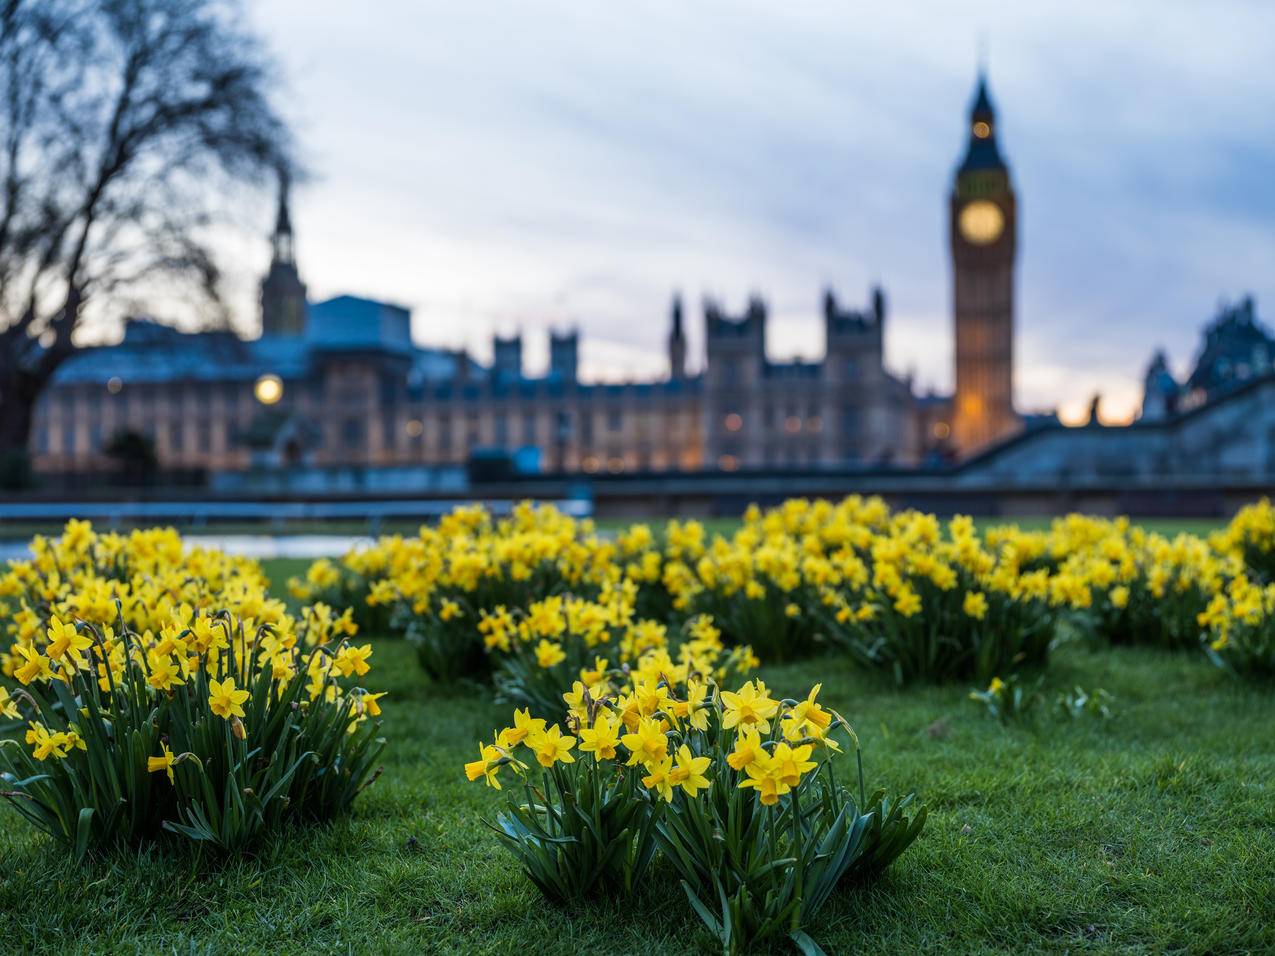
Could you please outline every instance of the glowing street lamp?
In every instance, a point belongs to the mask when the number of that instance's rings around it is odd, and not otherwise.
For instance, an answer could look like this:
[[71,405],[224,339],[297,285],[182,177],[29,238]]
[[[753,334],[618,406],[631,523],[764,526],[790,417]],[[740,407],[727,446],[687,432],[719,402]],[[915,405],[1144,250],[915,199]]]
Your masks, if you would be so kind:
[[259,402],[264,405],[272,405],[280,401],[283,395],[283,381],[275,374],[266,374],[258,378],[254,387],[254,395]]

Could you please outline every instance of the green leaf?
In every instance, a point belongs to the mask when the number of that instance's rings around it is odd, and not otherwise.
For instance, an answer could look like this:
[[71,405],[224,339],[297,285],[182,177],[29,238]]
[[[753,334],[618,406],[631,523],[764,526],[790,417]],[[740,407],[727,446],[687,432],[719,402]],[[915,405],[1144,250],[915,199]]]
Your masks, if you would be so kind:
[[825,952],[807,933],[797,928],[789,933],[789,937],[803,954],[803,956],[826,956]]
[[92,833],[92,822],[95,811],[93,807],[84,807],[79,811],[76,829],[74,855],[77,863],[83,860],[88,850]]

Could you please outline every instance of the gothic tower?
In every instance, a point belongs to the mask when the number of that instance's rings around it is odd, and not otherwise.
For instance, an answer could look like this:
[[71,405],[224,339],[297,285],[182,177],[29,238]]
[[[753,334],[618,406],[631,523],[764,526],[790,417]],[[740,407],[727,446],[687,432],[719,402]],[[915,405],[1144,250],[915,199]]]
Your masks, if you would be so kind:
[[1016,199],[1008,168],[998,149],[995,115],[984,76],[980,75],[969,119],[968,147],[956,174],[950,202],[950,235],[953,263],[953,299],[955,342],[955,393],[953,405],[953,439],[960,454],[968,455],[1013,433],[1020,425],[1013,406],[1014,265],[1016,249]]
[[262,335],[267,336],[302,336],[306,330],[306,287],[300,278],[295,259],[294,240],[289,211],[289,181],[285,173],[280,178],[279,201],[275,230],[272,239],[272,262],[261,287]]
[[668,340],[668,351],[670,375],[671,380],[683,380],[686,375],[686,357],[687,345],[683,325],[683,311],[681,298],[679,294],[674,296],[671,312],[671,328]]

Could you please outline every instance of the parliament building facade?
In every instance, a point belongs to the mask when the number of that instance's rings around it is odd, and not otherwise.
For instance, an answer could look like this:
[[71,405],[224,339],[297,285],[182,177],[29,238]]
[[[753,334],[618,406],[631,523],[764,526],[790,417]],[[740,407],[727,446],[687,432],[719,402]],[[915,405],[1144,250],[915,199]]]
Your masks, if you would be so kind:
[[685,305],[675,296],[668,321],[667,374],[656,380],[623,384],[586,383],[578,378],[579,333],[551,333],[548,371],[532,377],[523,366],[521,336],[494,339],[491,364],[479,363],[463,351],[423,347],[414,342],[407,308],[349,295],[311,303],[297,266],[286,191],[281,191],[271,266],[261,285],[262,335],[250,341],[226,331],[189,333],[147,320],[128,320],[119,344],[85,349],[64,363],[38,405],[32,440],[32,463],[38,472],[77,472],[108,468],[111,442],[127,432],[147,436],[163,468],[220,471],[274,468],[467,464],[479,456],[506,455],[524,472],[622,472],[909,466],[952,460],[1007,438],[1021,427],[1012,402],[1016,205],[1008,169],[997,146],[995,116],[981,79],[969,118],[967,152],[957,171],[950,201],[956,396],[919,396],[884,364],[887,299],[878,287],[862,308],[846,308],[829,289],[821,300],[826,349],[821,361],[773,361],[767,350],[768,305],[755,296],[735,315],[713,300],[703,302],[704,354],[700,371],[688,372]]

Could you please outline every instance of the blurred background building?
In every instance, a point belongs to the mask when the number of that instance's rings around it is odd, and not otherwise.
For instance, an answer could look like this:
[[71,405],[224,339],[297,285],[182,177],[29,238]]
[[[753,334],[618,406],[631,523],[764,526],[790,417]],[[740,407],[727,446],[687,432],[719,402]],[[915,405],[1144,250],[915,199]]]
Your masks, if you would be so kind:
[[[1249,386],[1271,378],[1275,341],[1257,320],[1251,297],[1225,307],[1207,330],[1194,370],[1180,383],[1160,353],[1148,369],[1141,419],[1129,428],[1099,428],[1096,412],[1089,429],[1063,429],[1052,415],[1021,417],[1013,403],[1017,200],[986,81],[980,76],[968,117],[967,138],[948,200],[956,394],[916,394],[910,380],[890,372],[883,357],[889,310],[884,290],[874,287],[862,308],[846,308],[831,288],[822,295],[824,354],[818,361],[774,362],[767,351],[768,303],[756,295],[735,315],[713,299],[702,303],[705,350],[697,374],[688,374],[687,311],[675,295],[667,324],[667,373],[660,379],[622,384],[585,383],[578,378],[579,331],[550,332],[548,371],[532,376],[524,367],[522,334],[494,338],[490,365],[459,351],[420,346],[412,340],[410,311],[398,305],[347,295],[311,303],[299,270],[285,182],[281,185],[270,267],[260,286],[261,336],[249,341],[225,331],[187,333],[148,319],[130,319],[118,344],[82,350],[63,364],[38,404],[32,442],[32,465],[41,473],[94,473],[117,467],[120,457],[149,456],[156,470],[196,475],[334,468],[486,468],[506,475],[947,468],[961,461],[968,475],[1096,476],[1191,468],[1174,447],[1213,448],[1211,461],[1226,458],[1215,428],[1244,429],[1244,420],[1214,410],[1242,407],[1236,396],[1265,394]],[[1248,443],[1239,455],[1249,468],[1275,466],[1275,453]]]
[[120,344],[84,350],[63,365],[37,407],[31,460],[37,472],[78,472],[104,469],[122,448],[149,448],[160,469],[212,472],[331,466],[457,465],[506,458],[516,472],[621,472],[908,466],[943,462],[1013,433],[1020,426],[1012,404],[1014,197],[996,139],[991,101],[981,78],[970,113],[969,140],[951,200],[958,410],[955,424],[949,397],[915,395],[911,383],[885,368],[886,295],[876,287],[864,309],[846,309],[830,288],[823,294],[824,357],[818,361],[772,362],[767,351],[767,303],[757,295],[734,317],[715,301],[704,302],[705,353],[701,373],[688,375],[684,306],[675,296],[669,319],[667,376],[655,381],[595,385],[578,380],[579,332],[551,333],[549,370],[533,378],[523,368],[521,335],[493,339],[493,362],[484,366],[463,352],[424,347],[412,342],[410,312],[400,306],[349,295],[311,303],[298,268],[286,181],[281,187],[270,268],[261,285],[261,337],[246,341],[226,331],[186,333],[148,319],[129,320]]

